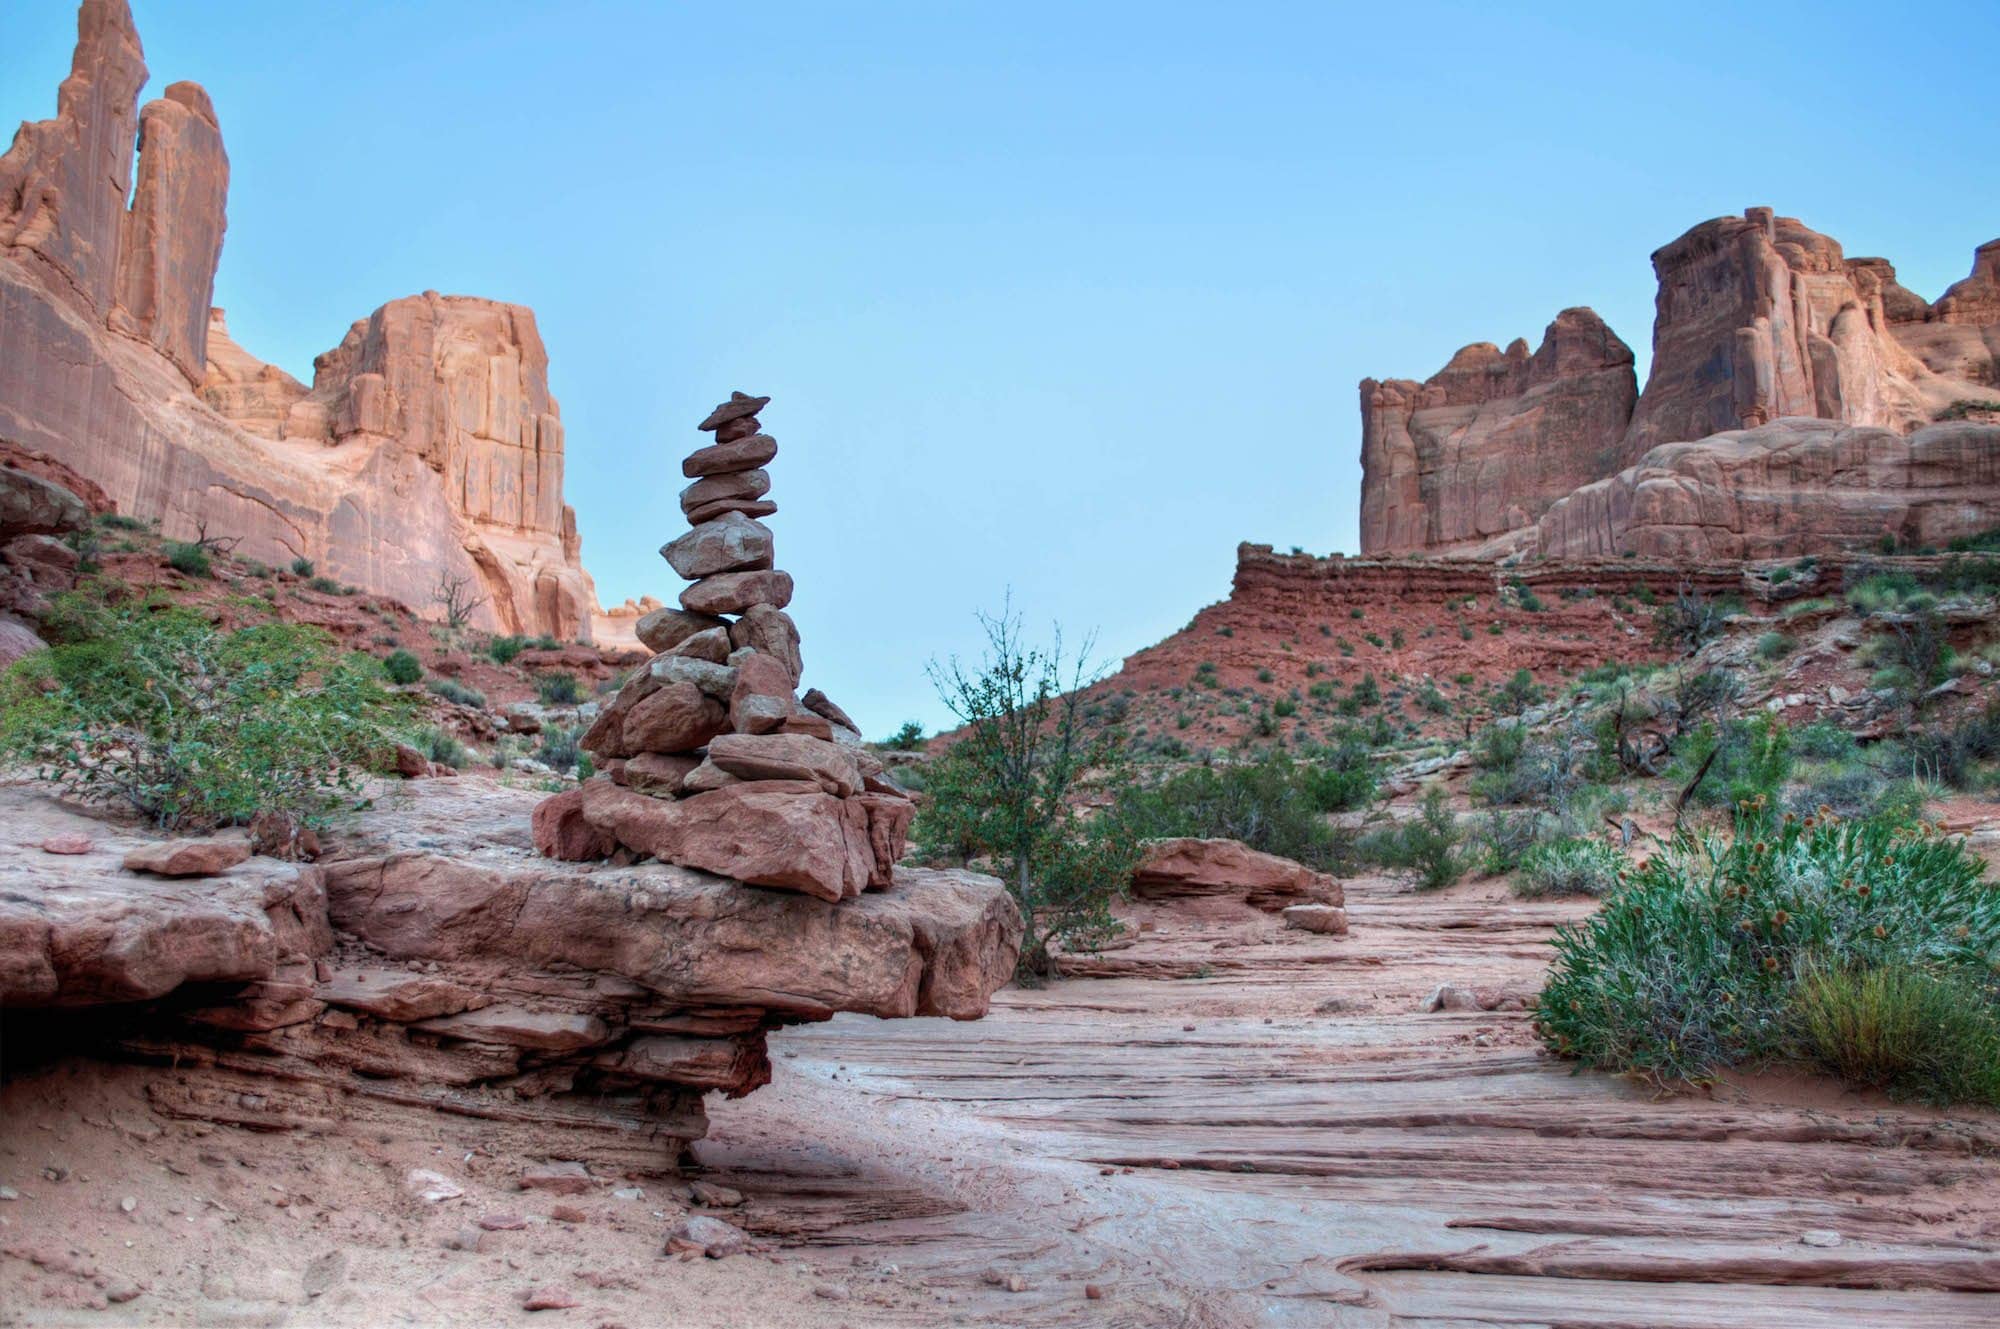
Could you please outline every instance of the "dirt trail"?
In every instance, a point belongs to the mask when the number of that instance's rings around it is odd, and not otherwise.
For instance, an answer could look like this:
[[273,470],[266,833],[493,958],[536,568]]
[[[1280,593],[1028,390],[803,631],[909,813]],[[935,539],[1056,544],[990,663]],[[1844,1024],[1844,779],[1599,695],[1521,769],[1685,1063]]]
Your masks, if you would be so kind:
[[[0,1181],[21,1195],[0,1205],[0,1324],[641,1325],[1567,1326],[1573,1329],[1870,1326],[1946,1329],[2000,1321],[2000,1117],[1940,1113],[1775,1077],[1669,1099],[1544,1059],[1517,1004],[1536,989],[1552,927],[1588,906],[1518,902],[1482,883],[1426,898],[1367,879],[1348,884],[1349,938],[1285,932],[1274,917],[1216,900],[1133,907],[1154,930],[1092,962],[1106,976],[1005,993],[981,1024],[843,1018],[776,1037],[777,1080],[748,1100],[712,1103],[713,1136],[696,1147],[708,1176],[748,1196],[725,1214],[770,1244],[761,1254],[689,1263],[661,1256],[664,1227],[686,1207],[679,1187],[648,1181],[640,1198],[551,1196],[514,1189],[522,1169],[563,1142],[421,1113],[397,1131],[267,1136],[151,1117],[142,1088],[152,1069],[73,1063],[0,1090]],[[411,1168],[445,1172],[466,1195],[433,1205],[409,1193]],[[1421,1010],[1441,983],[1459,984],[1498,1010]],[[483,1233],[477,1252],[450,1249],[453,1234],[499,1214],[524,1224]],[[566,1292],[574,1308],[528,1313],[522,1294],[540,1286]]]

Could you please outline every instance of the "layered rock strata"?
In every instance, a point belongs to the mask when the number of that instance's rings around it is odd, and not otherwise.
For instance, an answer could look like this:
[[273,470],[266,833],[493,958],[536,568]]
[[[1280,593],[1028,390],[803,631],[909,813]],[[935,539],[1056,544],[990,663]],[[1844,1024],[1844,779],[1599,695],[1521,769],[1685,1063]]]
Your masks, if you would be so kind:
[[1633,353],[1591,309],[1564,309],[1550,325],[1533,355],[1519,338],[1504,351],[1487,342],[1466,346],[1427,381],[1364,379],[1360,386],[1363,428],[1362,549],[1368,553],[1405,551],[1484,540],[1530,527],[1554,500],[1612,471],[1625,460],[1620,448],[1637,394]]
[[198,84],[179,82],[139,109],[147,69],[125,0],[85,0],[79,11],[77,49],[53,119],[24,123],[0,164],[0,437],[77,472],[126,514],[158,519],[166,537],[232,536],[241,555],[279,564],[306,557],[324,574],[426,610],[442,577],[459,579],[485,601],[472,617],[479,628],[573,639],[591,636],[596,592],[581,564],[574,515],[562,502],[564,439],[533,314],[515,305],[430,293],[385,304],[318,360],[311,389],[234,345],[210,304],[225,225],[229,168],[215,106]]
[[[2000,240],[1979,247],[1971,275],[1930,304],[1900,284],[1886,259],[1846,257],[1836,241],[1765,207],[1699,224],[1652,256],[1658,282],[1652,364],[1643,394],[1619,393],[1613,375],[1621,342],[1585,311],[1565,311],[1531,361],[1524,344],[1468,347],[1426,383],[1363,380],[1362,553],[1438,551],[1462,558],[1528,553],[1565,557],[1635,552],[1670,557],[1783,557],[1872,544],[1884,537],[1938,543],[1991,526],[1991,454],[2000,444],[1991,407],[2000,400]],[[1811,421],[1856,429],[1838,448]],[[1972,427],[1933,434],[1934,421]]]
[[[150,1089],[161,1111],[264,1129],[315,1129],[413,1107],[564,1132],[550,1150],[631,1170],[667,1170],[705,1129],[704,1094],[743,1095],[768,1081],[767,1032],[849,1010],[884,1017],[977,1018],[1013,968],[1021,920],[999,882],[969,872],[900,870],[893,890],[839,903],[760,889],[660,862],[630,868],[552,863],[535,852],[526,829],[531,796],[475,777],[412,783],[324,861],[301,866],[258,857],[197,879],[162,878],[125,869],[129,858],[191,857],[185,846],[166,854],[129,826],[89,819],[27,789],[0,789],[0,812],[18,833],[0,852],[0,1009],[55,1032],[66,1054],[86,1045],[175,1063]],[[215,868],[240,855],[193,853]]]
[[600,715],[581,741],[604,772],[543,804],[536,812],[537,844],[550,856],[581,861],[614,855],[650,857],[727,876],[752,885],[800,892],[836,902],[890,886],[915,807],[865,748],[845,714],[815,689],[797,697],[803,667],[798,630],[785,610],[793,594],[792,578],[776,567],[773,531],[761,520],[777,512],[766,467],[777,455],[777,442],[761,430],[758,413],[770,399],[735,393],[699,424],[715,440],[686,457],[680,506],[691,527],[660,550],[674,570],[692,583],[680,595],[681,609],[659,608],[637,621],[636,635],[655,654]]
[[1340,906],[1345,902],[1342,888],[1337,879],[1292,860],[1252,849],[1237,840],[1219,838],[1175,837],[1147,841],[1130,881],[1133,895],[1142,898],[1218,896],[1241,900],[1269,913],[1302,904]]

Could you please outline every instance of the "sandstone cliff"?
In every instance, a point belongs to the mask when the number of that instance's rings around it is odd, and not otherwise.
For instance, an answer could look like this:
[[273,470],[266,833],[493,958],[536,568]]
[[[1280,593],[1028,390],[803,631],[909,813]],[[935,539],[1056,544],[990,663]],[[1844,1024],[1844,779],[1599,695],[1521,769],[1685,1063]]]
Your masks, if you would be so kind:
[[1484,539],[1531,526],[1553,500],[1623,464],[1619,446],[1637,394],[1632,352],[1589,308],[1565,309],[1547,328],[1541,345],[1531,356],[1519,338],[1503,352],[1488,342],[1462,348],[1441,371],[1424,382],[1367,379],[1360,384],[1363,425],[1362,547],[1366,552],[1410,550]]
[[147,70],[125,0],[84,0],[71,76],[62,83],[55,119],[24,124],[0,164],[0,437],[60,462],[102,488],[124,513],[157,518],[167,536],[237,536],[239,553],[273,562],[310,558],[325,575],[426,608],[441,577],[464,578],[488,599],[473,621],[490,630],[588,638],[596,592],[580,561],[574,515],[562,502],[563,434],[533,313],[516,305],[429,293],[385,304],[318,360],[311,389],[235,346],[209,305],[224,232],[228,166],[216,112],[202,88],[183,81],[139,110]]
[[1632,394],[1629,351],[1619,384],[1621,342],[1586,310],[1565,311],[1532,361],[1518,342],[1504,354],[1485,344],[1469,347],[1426,383],[1363,381],[1361,547],[1364,553],[1437,551],[1465,558],[1538,551],[1557,557],[1637,552],[1668,557],[1778,557],[1895,539],[1932,544],[1995,525],[1994,453],[2000,450],[2000,428],[1974,423],[1933,433],[1930,424],[2000,396],[2000,240],[1979,248],[1971,275],[1931,304],[1901,285],[1886,259],[1845,257],[1839,243],[1765,207],[1703,223],[1652,255],[1658,282],[1652,362],[1644,393]]

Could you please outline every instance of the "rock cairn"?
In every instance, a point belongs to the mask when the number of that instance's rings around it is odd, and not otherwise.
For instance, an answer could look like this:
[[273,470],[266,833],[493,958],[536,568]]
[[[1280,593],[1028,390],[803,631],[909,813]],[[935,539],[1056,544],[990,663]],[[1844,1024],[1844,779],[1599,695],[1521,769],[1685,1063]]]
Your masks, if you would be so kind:
[[775,567],[773,532],[761,519],[776,513],[766,466],[777,455],[777,441],[761,432],[758,414],[770,400],[738,392],[698,425],[716,438],[684,459],[682,472],[693,481],[679,496],[691,528],[660,550],[677,573],[690,581],[677,608],[655,609],[636,624],[640,641],[656,654],[596,719],[582,741],[602,773],[540,805],[535,814],[536,845],[550,857],[574,860],[651,857],[761,885],[837,901],[888,885],[905,845],[914,804],[887,780],[847,715],[816,689],[797,695],[803,669],[799,633],[785,609],[793,594],[793,578]]

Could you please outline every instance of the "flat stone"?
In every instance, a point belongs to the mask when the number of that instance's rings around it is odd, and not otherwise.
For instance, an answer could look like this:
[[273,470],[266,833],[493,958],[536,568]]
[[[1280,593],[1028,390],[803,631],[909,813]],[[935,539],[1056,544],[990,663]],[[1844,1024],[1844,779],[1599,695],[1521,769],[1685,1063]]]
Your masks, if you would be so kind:
[[667,655],[655,658],[649,666],[651,677],[661,684],[690,683],[712,698],[726,704],[733,693],[735,682],[735,669],[691,657]]
[[862,777],[852,755],[844,748],[831,742],[801,735],[770,734],[766,735],[724,734],[709,743],[708,760],[721,769],[744,780],[809,781],[836,797],[845,798],[861,790]]
[[755,605],[767,604],[780,609],[790,602],[794,590],[792,577],[784,571],[761,570],[723,573],[704,578],[685,589],[680,598],[682,605],[694,612],[722,614],[740,613]]
[[724,572],[769,569],[773,564],[775,542],[772,531],[760,522],[736,512],[727,512],[711,520],[703,522],[661,548],[661,554],[681,577],[692,580]]
[[583,1163],[565,1160],[549,1162],[524,1172],[518,1182],[525,1190],[537,1190],[566,1195],[579,1195],[592,1193],[607,1183],[591,1175]]
[[693,634],[670,649],[667,654],[702,660],[716,664],[726,663],[733,648],[730,628],[716,627]]
[[623,746],[633,752],[684,753],[700,747],[725,729],[728,714],[723,704],[690,682],[670,682],[635,705],[625,717],[622,730]]
[[683,460],[683,474],[689,478],[745,471],[762,467],[775,458],[779,449],[776,440],[766,435],[754,434],[698,449]]
[[768,396],[753,396],[739,392],[732,392],[730,399],[714,408],[697,428],[704,432],[711,432],[734,420],[757,415],[772,399]]
[[131,851],[124,857],[123,866],[128,870],[145,872],[164,877],[186,877],[217,876],[250,858],[250,847],[246,839],[234,838],[210,838],[206,839],[176,839],[145,845]]
[[314,986],[312,996],[326,1004],[353,1010],[385,1020],[406,1024],[441,1016],[459,1014],[490,1000],[487,996],[442,977],[386,968],[336,968],[329,979]]
[[417,1023],[414,1027],[462,1040],[565,1053],[609,1040],[610,1030],[599,1017],[575,1012],[537,1012],[511,1006],[498,1005]]
[[666,1242],[667,1253],[697,1252],[712,1259],[724,1258],[749,1250],[750,1238],[740,1229],[715,1217],[704,1215],[688,1215],[675,1223],[669,1230]]
[[760,519],[774,514],[779,510],[777,502],[766,499],[721,499],[703,505],[697,508],[685,510],[684,514],[691,525],[709,521],[728,513],[739,513],[747,517]]
[[1340,906],[1310,903],[1288,906],[1281,911],[1284,925],[1288,928],[1323,934],[1344,934],[1349,930],[1345,909]]
[[648,649],[656,653],[666,652],[687,638],[700,632],[719,627],[727,629],[729,625],[725,620],[711,615],[695,614],[671,607],[663,607],[643,615],[634,627],[637,637]]
[[706,476],[685,487],[678,496],[683,513],[689,513],[713,503],[725,501],[753,501],[761,499],[769,491],[771,480],[768,471],[760,468],[748,471]]

